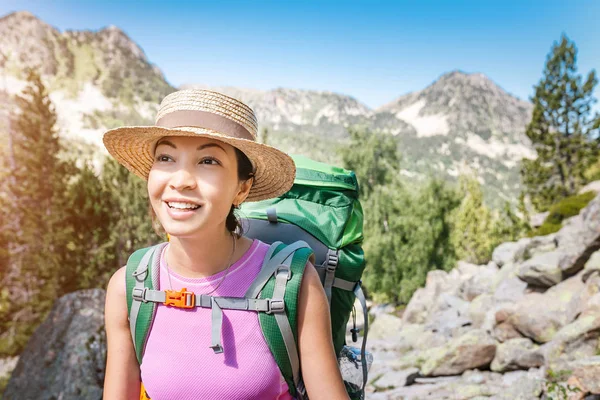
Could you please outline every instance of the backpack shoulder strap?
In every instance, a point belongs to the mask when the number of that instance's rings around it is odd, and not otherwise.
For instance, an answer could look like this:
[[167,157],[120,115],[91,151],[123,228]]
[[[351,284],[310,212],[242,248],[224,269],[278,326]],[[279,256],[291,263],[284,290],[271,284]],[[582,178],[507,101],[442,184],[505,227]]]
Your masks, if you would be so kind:
[[168,243],[162,243],[157,245],[137,250],[129,257],[126,268],[126,282],[128,314],[130,329],[138,363],[141,365],[145,345],[149,332],[151,324],[155,314],[157,303],[144,301],[143,296],[144,291],[148,289],[154,289],[159,287],[159,269],[160,255],[164,246]]
[[304,272],[305,265],[313,254],[312,250],[305,242],[299,241],[287,246],[279,242],[274,243],[265,257],[261,271],[247,293],[248,298],[254,294],[260,298],[265,299],[270,298],[274,301],[281,300],[281,308],[275,309],[268,313],[259,313],[259,319],[264,337],[284,377],[293,396],[302,395],[296,393],[298,389],[302,390],[297,342],[297,312],[298,296]]

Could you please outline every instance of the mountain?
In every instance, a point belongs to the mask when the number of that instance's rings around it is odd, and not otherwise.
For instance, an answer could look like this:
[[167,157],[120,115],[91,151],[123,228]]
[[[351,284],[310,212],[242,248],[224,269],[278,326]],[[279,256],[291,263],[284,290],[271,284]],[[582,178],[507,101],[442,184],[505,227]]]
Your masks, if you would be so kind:
[[269,136],[277,146],[326,160],[340,162],[330,148],[345,142],[348,125],[361,125],[396,136],[403,159],[402,173],[410,177],[421,178],[432,174],[453,179],[463,172],[475,172],[485,188],[488,200],[497,205],[504,200],[514,199],[520,188],[518,171],[521,158],[535,158],[530,141],[524,134],[525,128],[531,117],[532,105],[509,94],[484,75],[453,71],[442,76],[425,89],[405,95],[373,111],[350,96],[326,92],[287,89],[281,88],[268,91],[200,85],[184,85],[185,88],[195,87],[217,90],[247,102],[256,112],[261,125],[275,134]]
[[[348,142],[348,127],[358,125],[393,135],[397,138],[403,159],[401,173],[414,179],[420,179],[431,174],[454,179],[463,171],[474,171],[482,182],[488,199],[498,205],[502,199],[514,199],[519,189],[519,160],[536,155],[523,131],[531,115],[531,104],[511,96],[484,75],[453,71],[442,76],[425,89],[404,95],[376,109],[371,109],[351,96],[325,91],[278,88],[266,91],[251,89],[190,84],[181,88],[200,87],[220,91],[248,103],[257,113],[260,131],[268,129],[268,143],[291,153],[300,153],[322,161],[341,163],[336,148]],[[106,129],[121,125],[152,124],[159,101],[167,94],[175,90],[166,80],[160,69],[149,61],[141,48],[119,28],[112,26],[96,31],[59,31],[27,12],[15,12],[0,19],[0,100],[20,91],[25,83],[23,70],[28,67],[40,68],[58,113],[60,132],[75,143],[85,142],[96,149],[101,146],[101,135]],[[3,119],[0,114],[0,126],[2,130]]]
[[0,19],[0,92],[11,94],[19,93],[24,88],[25,68],[36,68],[42,73],[59,117],[59,130],[74,139],[80,138],[95,145],[100,146],[101,132],[106,126],[119,124],[123,122],[152,123],[158,102],[167,94],[176,90],[168,84],[159,68],[149,62],[142,49],[121,30],[113,26],[96,31],[59,31],[28,12],[23,11],[10,14]]

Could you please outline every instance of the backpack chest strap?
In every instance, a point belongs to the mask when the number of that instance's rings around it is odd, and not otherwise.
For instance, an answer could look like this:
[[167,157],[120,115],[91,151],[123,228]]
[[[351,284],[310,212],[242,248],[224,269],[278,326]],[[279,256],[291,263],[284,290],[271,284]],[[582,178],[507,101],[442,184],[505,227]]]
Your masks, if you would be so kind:
[[180,308],[194,308],[192,307],[213,308],[214,302],[220,309],[245,310],[269,313],[283,311],[283,301],[280,299],[259,299],[236,297],[222,297],[199,294],[187,291],[187,288],[183,288],[179,291],[168,291],[155,290],[147,288],[134,288],[133,293],[133,299],[143,302],[153,302],[175,307]]

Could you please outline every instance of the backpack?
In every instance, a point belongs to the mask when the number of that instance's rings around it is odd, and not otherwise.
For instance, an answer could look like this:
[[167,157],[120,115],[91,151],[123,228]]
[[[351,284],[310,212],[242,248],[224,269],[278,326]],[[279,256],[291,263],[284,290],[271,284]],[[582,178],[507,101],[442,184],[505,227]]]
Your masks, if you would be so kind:
[[[212,347],[215,352],[222,352],[221,339],[222,309],[242,309],[258,312],[260,325],[268,345],[288,385],[291,395],[299,399],[307,398],[301,375],[297,345],[297,301],[305,265],[310,259],[319,273],[330,305],[333,344],[339,359],[343,355],[353,357],[350,370],[341,368],[347,391],[352,399],[363,399],[367,377],[366,335],[368,326],[365,298],[359,282],[365,265],[361,246],[363,218],[362,209],[358,200],[358,183],[353,172],[314,161],[301,156],[293,156],[297,169],[293,187],[286,193],[277,198],[242,204],[241,209],[244,236],[271,244],[259,273],[243,298],[196,295],[183,289],[179,292],[154,290],[158,287],[159,256],[166,243],[138,250],[131,255],[127,263],[126,279],[130,328],[138,361],[140,365],[158,303],[185,308],[200,306],[212,309]],[[361,350],[346,347],[346,327],[354,306],[355,297],[362,303],[364,321],[364,331]],[[356,375],[358,370],[361,379],[357,384],[346,378],[348,374]],[[351,330],[353,341],[357,341],[355,320]],[[148,399],[142,384],[141,399]]]

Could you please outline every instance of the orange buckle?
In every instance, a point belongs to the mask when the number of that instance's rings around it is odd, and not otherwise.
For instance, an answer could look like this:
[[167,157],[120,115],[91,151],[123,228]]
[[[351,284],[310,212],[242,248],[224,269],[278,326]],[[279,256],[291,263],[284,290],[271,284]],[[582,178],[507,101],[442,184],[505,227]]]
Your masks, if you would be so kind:
[[188,292],[186,288],[182,288],[179,292],[177,291],[165,290],[166,296],[166,301],[163,303],[168,306],[171,305],[180,308],[191,308],[195,307],[195,294],[192,292]]

